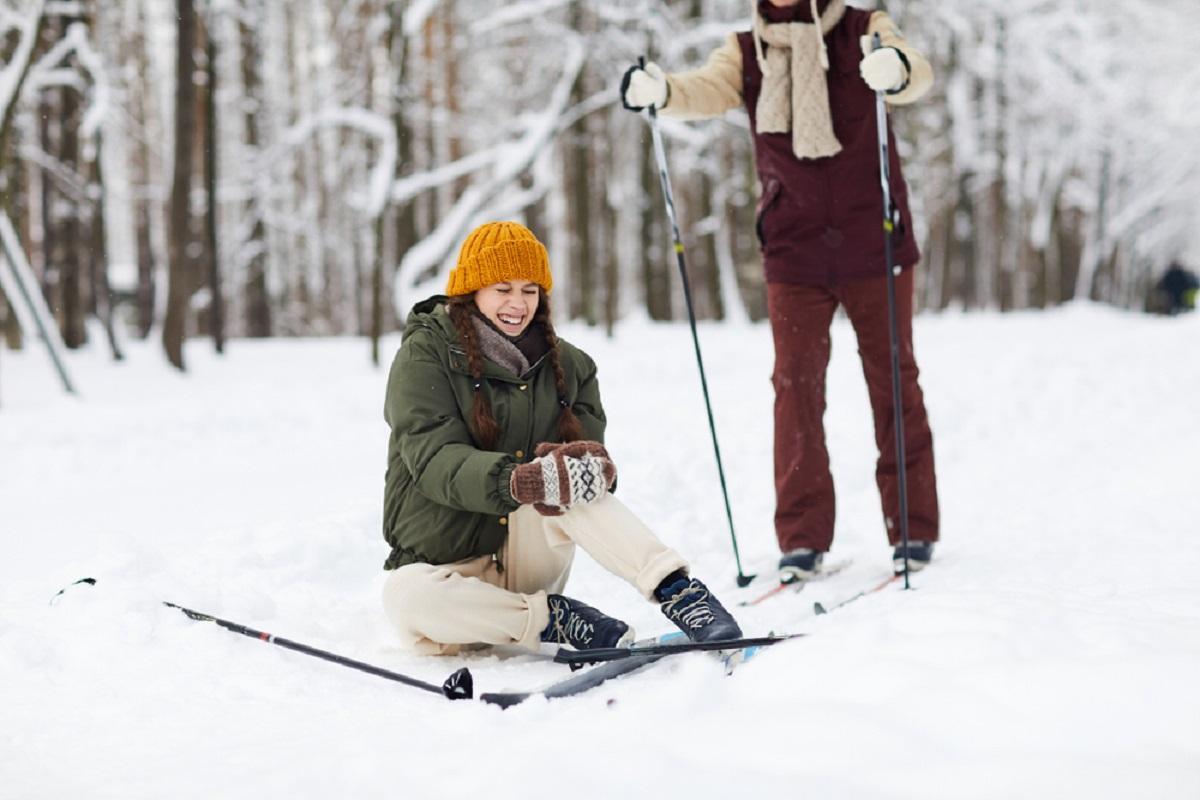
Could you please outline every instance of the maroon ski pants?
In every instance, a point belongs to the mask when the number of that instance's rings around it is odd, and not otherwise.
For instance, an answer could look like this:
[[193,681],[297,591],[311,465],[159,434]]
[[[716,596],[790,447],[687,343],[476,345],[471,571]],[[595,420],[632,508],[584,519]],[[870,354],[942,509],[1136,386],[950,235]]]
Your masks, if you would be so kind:
[[[774,524],[782,553],[801,547],[827,551],[833,543],[835,500],[823,425],[826,402],[826,372],[831,352],[830,325],[838,305],[844,308],[855,331],[873,414],[878,455],[876,474],[888,539],[893,545],[900,542],[897,461],[896,456],[886,275],[849,282],[832,287],[768,283],[768,308],[775,348],[774,462],[777,503]],[[909,540],[938,540],[938,506],[931,432],[923,402],[912,343],[913,269],[906,269],[896,279],[897,319],[900,344],[901,395],[903,405]]]

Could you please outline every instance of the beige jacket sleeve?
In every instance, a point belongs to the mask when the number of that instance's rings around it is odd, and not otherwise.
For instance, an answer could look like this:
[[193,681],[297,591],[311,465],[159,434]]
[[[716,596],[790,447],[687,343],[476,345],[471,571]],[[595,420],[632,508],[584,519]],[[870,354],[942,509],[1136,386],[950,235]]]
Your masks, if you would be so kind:
[[742,104],[742,57],[736,34],[730,34],[722,46],[712,53],[703,67],[687,72],[667,74],[669,92],[667,103],[661,110],[662,115],[679,119],[692,120],[716,117]]
[[[667,102],[660,112],[665,116],[686,120],[694,120],[716,117],[742,104],[742,54],[736,33],[731,33],[722,45],[710,55],[705,65],[695,70],[667,75],[669,93]],[[886,12],[876,11],[871,16],[867,34],[863,41],[864,56],[871,48],[871,37],[878,31],[883,46],[893,47],[901,51],[908,60],[910,68],[909,84],[903,91],[886,97],[887,102],[894,105],[902,105],[914,102],[926,93],[934,83],[932,69],[926,58],[905,40]]]
[[907,42],[886,12],[876,11],[871,16],[867,34],[863,39],[861,44],[865,55],[871,51],[873,35],[879,32],[882,46],[895,48],[903,53],[909,64],[910,72],[908,85],[899,93],[885,96],[886,102],[893,105],[903,105],[912,103],[924,95],[932,86],[934,79],[932,69],[927,59]]

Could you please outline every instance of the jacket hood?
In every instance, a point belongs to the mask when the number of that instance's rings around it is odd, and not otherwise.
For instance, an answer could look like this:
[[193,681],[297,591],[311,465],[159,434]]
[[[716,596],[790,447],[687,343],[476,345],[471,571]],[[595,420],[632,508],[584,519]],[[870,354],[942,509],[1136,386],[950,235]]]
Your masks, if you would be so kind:
[[411,309],[406,319],[402,341],[418,329],[428,329],[438,332],[449,342],[457,341],[457,332],[445,309],[445,305],[449,300],[448,296],[439,294],[417,303]]

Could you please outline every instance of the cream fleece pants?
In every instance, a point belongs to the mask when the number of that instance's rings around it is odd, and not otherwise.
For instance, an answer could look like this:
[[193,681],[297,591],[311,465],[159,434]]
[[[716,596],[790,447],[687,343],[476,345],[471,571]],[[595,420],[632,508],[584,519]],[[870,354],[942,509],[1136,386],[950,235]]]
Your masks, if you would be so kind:
[[593,503],[574,506],[561,516],[541,516],[529,504],[508,515],[508,536],[497,558],[485,556],[443,565],[419,563],[399,567],[387,577],[383,590],[383,606],[404,647],[422,654],[454,655],[466,644],[503,644],[538,649],[540,632],[549,624],[547,593],[560,593],[567,581],[577,545],[608,570],[633,585],[645,598],[653,600],[653,591],[663,579],[675,570],[687,570],[687,561],[665,545],[622,503],[610,494]]

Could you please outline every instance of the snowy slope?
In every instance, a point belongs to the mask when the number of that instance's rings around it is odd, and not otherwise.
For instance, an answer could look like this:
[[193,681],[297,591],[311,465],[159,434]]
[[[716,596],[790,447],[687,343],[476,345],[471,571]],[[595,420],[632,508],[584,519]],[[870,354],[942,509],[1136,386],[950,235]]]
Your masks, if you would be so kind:
[[[850,569],[802,592],[738,613],[748,633],[798,629],[814,634],[764,654],[728,679],[704,656],[689,656],[577,699],[500,709],[444,700],[196,623],[157,604],[163,598],[438,683],[465,663],[481,691],[532,687],[564,670],[533,654],[423,660],[396,650],[381,616],[380,500],[386,433],[380,410],[386,371],[370,368],[362,341],[233,342],[222,360],[203,341],[190,345],[188,377],[167,370],[155,346],[131,345],[129,362],[112,366],[97,347],[70,359],[83,399],[63,397],[41,351],[0,355],[0,798],[114,797],[548,797],[569,787],[574,796],[730,797],[773,788],[787,797],[1200,797],[1200,455],[1200,317],[1161,319],[1080,305],[1042,314],[924,316],[917,323],[917,348],[935,434],[945,543],[912,592],[888,591],[814,620],[811,603],[847,597],[887,573],[889,556],[879,517],[866,396],[849,325],[836,321],[827,421],[840,509],[833,559],[853,558]],[[687,328],[628,325],[611,341],[596,331],[568,326],[563,334],[596,356],[624,498],[730,605],[762,588],[738,589]],[[701,333],[746,570],[768,572],[777,556],[772,535],[770,337],[765,326],[703,327]],[[643,635],[667,629],[659,612],[580,554],[569,592],[629,619]],[[48,602],[57,589],[86,574],[99,580]]]

